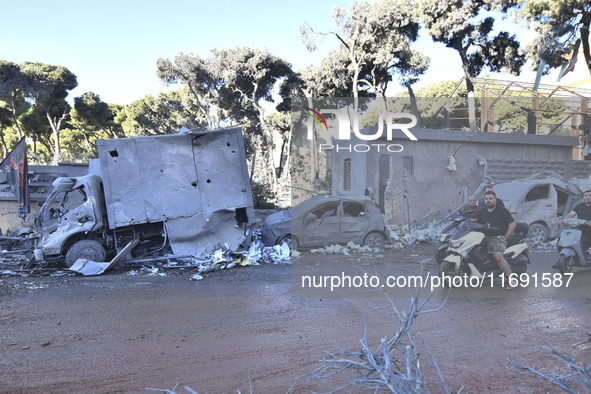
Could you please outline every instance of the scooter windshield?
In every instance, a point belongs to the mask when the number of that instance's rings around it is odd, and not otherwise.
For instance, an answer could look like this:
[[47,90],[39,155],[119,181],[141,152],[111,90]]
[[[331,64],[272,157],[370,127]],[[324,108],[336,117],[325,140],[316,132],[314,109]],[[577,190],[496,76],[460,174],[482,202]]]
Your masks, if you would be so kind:
[[459,225],[457,232],[456,230],[452,236],[453,241],[461,238],[467,234],[472,231],[475,226],[472,222],[465,221]]

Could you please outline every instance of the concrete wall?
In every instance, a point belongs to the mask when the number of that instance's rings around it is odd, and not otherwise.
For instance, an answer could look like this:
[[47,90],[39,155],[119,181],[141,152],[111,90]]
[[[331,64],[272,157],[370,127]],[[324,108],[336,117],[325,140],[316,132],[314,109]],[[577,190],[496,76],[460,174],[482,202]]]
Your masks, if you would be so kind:
[[[474,193],[482,182],[485,174],[496,183],[523,177],[536,172],[554,171],[566,177],[589,177],[590,171],[588,162],[575,162],[571,159],[573,146],[579,145],[576,137],[470,132],[454,130],[438,130],[422,129],[412,131],[419,141],[411,141],[405,137],[388,141],[384,139],[369,141],[352,140],[346,143],[340,142],[333,155],[333,170],[332,179],[333,193],[343,192],[343,159],[352,159],[351,192],[363,194],[367,187],[372,188],[380,205],[389,221],[400,225],[415,221],[434,211],[439,211],[433,217],[442,217],[462,203],[467,196]],[[368,153],[349,151],[349,145],[384,144],[379,150],[374,145]],[[391,144],[400,144],[403,148],[401,152],[392,153],[384,149]],[[455,169],[451,169],[450,157],[455,157]],[[368,128],[368,133],[376,132]]]

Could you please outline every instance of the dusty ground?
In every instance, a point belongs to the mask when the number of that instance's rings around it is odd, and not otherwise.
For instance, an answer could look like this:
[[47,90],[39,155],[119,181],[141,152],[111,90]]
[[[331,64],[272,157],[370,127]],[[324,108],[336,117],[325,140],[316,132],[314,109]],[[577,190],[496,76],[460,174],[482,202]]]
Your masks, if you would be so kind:
[[[202,393],[285,393],[293,386],[292,392],[329,391],[345,383],[346,376],[338,376],[333,381],[299,379],[294,386],[294,379],[318,367],[323,350],[334,352],[341,348],[355,350],[366,325],[368,341],[375,345],[384,335],[389,337],[400,327],[388,310],[371,307],[385,304],[382,299],[293,298],[290,291],[291,265],[261,265],[213,272],[201,281],[188,281],[189,272],[158,276],[131,276],[121,269],[97,277],[5,276],[0,278],[0,393],[140,393],[149,388],[172,389],[178,384],[177,393],[184,393],[184,385]],[[440,312],[419,315],[412,332],[421,332],[440,367],[450,389],[457,392],[463,385],[465,392],[526,392],[527,386],[520,386],[518,377],[508,369],[507,357],[537,368],[551,367],[559,370],[562,365],[537,348],[545,339],[588,363],[591,359],[591,345],[573,348],[572,344],[586,338],[590,327],[591,297],[566,298],[568,293],[531,286],[515,292],[478,293],[479,289],[450,298]],[[351,256],[313,256],[318,263],[357,263],[377,259],[400,268],[400,272],[416,272],[419,262],[431,256],[434,246],[424,246],[377,254],[357,253]],[[533,253],[530,272],[547,271],[556,258],[555,252]],[[420,362],[430,381],[430,392],[444,391],[429,360],[423,352]],[[579,284],[591,281],[591,271],[578,269],[575,274]],[[553,386],[538,385],[532,392],[558,392]],[[409,299],[395,299],[401,310],[407,307]],[[426,268],[435,272],[437,267],[430,263]],[[437,307],[441,300],[432,300],[430,305]]]

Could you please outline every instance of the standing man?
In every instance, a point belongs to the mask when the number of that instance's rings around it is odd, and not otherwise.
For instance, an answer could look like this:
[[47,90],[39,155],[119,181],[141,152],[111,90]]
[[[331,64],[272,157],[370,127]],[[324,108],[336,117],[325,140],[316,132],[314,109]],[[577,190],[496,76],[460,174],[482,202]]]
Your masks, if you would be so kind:
[[[497,205],[497,199],[494,191],[487,191],[484,196],[485,206],[479,213],[477,221],[481,224],[486,224],[499,229],[485,236],[487,247],[487,251],[491,254],[498,265],[505,275],[508,280],[511,274],[511,269],[508,263],[503,256],[507,244],[507,240],[514,231],[516,227],[516,223],[508,210],[504,207]],[[516,288],[508,283],[505,289],[512,290]]]

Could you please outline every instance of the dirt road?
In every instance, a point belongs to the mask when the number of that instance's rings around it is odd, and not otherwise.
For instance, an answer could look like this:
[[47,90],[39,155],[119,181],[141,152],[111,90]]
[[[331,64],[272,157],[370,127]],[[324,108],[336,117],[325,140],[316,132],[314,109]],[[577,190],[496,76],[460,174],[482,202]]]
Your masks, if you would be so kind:
[[[345,383],[344,376],[332,381],[299,379],[294,386],[294,379],[318,367],[323,350],[334,352],[339,348],[356,349],[366,325],[368,342],[377,345],[382,337],[393,335],[400,326],[389,311],[372,307],[386,304],[382,299],[293,298],[290,291],[291,267],[287,265],[261,265],[214,272],[201,281],[187,281],[188,275],[160,276],[129,276],[123,271],[116,271],[97,277],[4,277],[0,279],[0,393],[139,393],[148,388],[172,389],[178,384],[177,393],[184,393],[183,385],[203,393],[267,393],[329,391]],[[554,298],[529,287],[519,296],[504,298],[459,297],[449,299],[441,311],[418,316],[412,332],[421,332],[439,365],[450,389],[457,392],[463,385],[465,392],[524,392],[527,387],[520,385],[518,377],[508,369],[507,357],[538,368],[563,366],[537,348],[546,340],[578,357],[590,362],[590,345],[574,349],[569,345],[586,338],[590,322],[591,298]],[[385,252],[381,258],[411,272],[421,260],[431,257],[432,246],[417,249]],[[422,354],[421,362],[430,379],[430,392],[443,392],[428,356]],[[553,253],[532,253],[532,269],[547,269],[555,257]],[[361,262],[373,257],[367,253],[350,256],[318,256],[319,264],[326,259]],[[557,392],[552,386],[539,385],[534,392]],[[408,299],[395,299],[398,308],[407,309]],[[580,271],[581,276],[591,279],[587,271]],[[438,306],[441,300],[432,300],[429,305]],[[524,292],[531,292],[530,297],[522,297]]]

